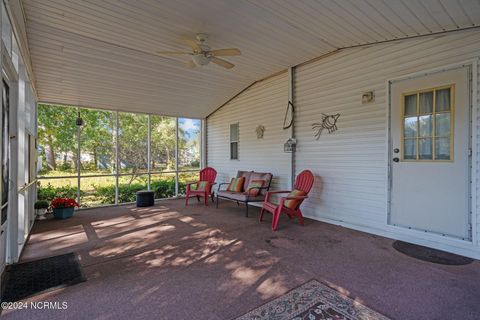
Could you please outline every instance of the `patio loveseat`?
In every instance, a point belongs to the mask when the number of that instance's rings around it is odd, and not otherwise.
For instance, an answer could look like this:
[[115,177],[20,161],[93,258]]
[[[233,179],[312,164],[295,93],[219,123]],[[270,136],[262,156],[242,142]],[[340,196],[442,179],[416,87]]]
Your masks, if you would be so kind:
[[[244,178],[243,186],[237,191],[228,191],[226,185],[230,185],[230,183],[223,183],[219,184],[216,194],[216,206],[218,209],[219,199],[223,199],[237,202],[238,205],[241,202],[245,204],[246,208],[246,217],[248,217],[248,204],[251,202],[263,202],[270,187],[273,175],[271,173],[267,173],[251,171],[238,171],[236,178]],[[259,185],[252,182],[264,181],[262,186]]]

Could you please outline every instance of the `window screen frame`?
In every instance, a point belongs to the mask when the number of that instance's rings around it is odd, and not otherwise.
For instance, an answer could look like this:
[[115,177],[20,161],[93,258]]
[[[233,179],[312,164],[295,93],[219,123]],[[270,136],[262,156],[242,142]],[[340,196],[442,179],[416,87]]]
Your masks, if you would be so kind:
[[[239,149],[240,131],[239,122],[235,122],[237,123],[231,123],[229,126],[229,144],[230,156],[230,160],[239,160]],[[232,139],[235,137],[232,137],[232,127],[235,126],[236,126],[236,139]],[[236,149],[236,157],[233,157],[233,147],[235,143]]]
[[[448,84],[429,88],[402,93],[401,98],[400,136],[401,144],[401,162],[424,162],[447,163],[454,162],[454,140],[455,106],[455,84]],[[416,107],[417,127],[415,141],[416,139],[416,159],[405,159],[405,118],[409,116],[405,114],[405,97],[409,96],[416,95]],[[436,153],[436,138],[441,138],[444,136],[436,136],[436,114],[445,114],[450,114],[450,159],[435,159]],[[420,137],[419,118],[422,115],[432,115],[432,136],[428,137],[432,140],[432,159],[421,159],[419,153],[419,140],[423,137]],[[450,108],[449,112],[436,112],[436,91],[450,88]],[[420,99],[419,99],[421,93],[433,92],[432,113],[420,114],[419,109]]]

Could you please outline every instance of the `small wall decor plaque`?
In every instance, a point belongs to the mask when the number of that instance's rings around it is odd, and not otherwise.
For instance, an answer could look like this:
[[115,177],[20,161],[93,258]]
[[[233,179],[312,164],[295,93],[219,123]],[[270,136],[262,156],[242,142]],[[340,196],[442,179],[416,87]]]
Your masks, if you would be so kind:
[[322,113],[322,122],[320,123],[313,123],[312,126],[312,130],[316,130],[316,132],[314,136],[317,140],[319,139],[324,129],[328,130],[328,134],[334,132],[338,129],[336,125],[336,123],[340,115],[339,113],[332,115],[327,115]]
[[263,125],[258,125],[255,131],[256,131],[257,139],[263,139],[264,133],[266,129],[265,128]]

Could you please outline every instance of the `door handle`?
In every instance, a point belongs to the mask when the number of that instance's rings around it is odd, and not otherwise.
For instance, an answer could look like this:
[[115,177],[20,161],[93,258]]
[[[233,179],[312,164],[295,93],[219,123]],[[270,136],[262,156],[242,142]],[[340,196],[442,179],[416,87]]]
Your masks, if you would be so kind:
[[398,157],[394,157],[396,158],[393,158],[393,162],[399,162],[399,158]]

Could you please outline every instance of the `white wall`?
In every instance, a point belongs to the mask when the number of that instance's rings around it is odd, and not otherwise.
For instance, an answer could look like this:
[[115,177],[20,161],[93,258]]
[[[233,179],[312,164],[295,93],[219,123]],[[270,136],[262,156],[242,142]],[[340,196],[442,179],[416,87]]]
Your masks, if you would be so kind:
[[[305,214],[313,218],[342,222],[369,229],[374,232],[391,234],[392,228],[387,227],[388,166],[387,125],[388,109],[387,80],[400,76],[453,64],[478,57],[480,53],[480,31],[463,32],[435,37],[422,38],[348,50],[307,65],[300,67],[296,70],[296,121],[298,143],[297,154],[297,168],[310,167],[323,181],[323,191],[319,193],[320,188],[315,188],[312,197],[305,204]],[[311,128],[312,120],[319,121],[322,113],[340,113],[341,117],[338,123],[339,130],[333,134],[325,134],[319,141],[313,140]],[[375,103],[361,105],[361,93],[370,90],[375,90]],[[434,236],[426,237],[411,231],[411,235],[433,242],[442,242],[447,239],[438,239]],[[456,246],[457,240],[451,240],[449,246]],[[470,246],[458,244],[462,249]]]
[[[289,137],[289,130],[283,130],[284,113],[288,102],[288,86],[287,73],[283,73],[255,84],[207,119],[207,165],[215,168],[218,173],[217,182],[227,182],[236,175],[237,170],[252,170],[260,172],[271,172],[273,175],[272,188],[284,188],[288,187],[290,168],[290,154],[283,152],[283,144]],[[230,160],[230,148],[229,137],[230,124],[239,123],[240,138],[239,145],[239,160]],[[257,139],[255,128],[259,125],[264,125],[265,130],[263,139]]]
[[[2,2],[1,11],[1,35],[2,50],[1,67],[6,76],[6,80],[9,84],[10,110],[10,177],[8,209],[8,216],[7,221],[4,225],[5,231],[4,236],[0,238],[0,250],[6,253],[6,263],[12,263],[17,262],[34,221],[34,214],[33,205],[36,195],[36,187],[34,182],[28,185],[28,165],[29,161],[28,134],[36,136],[36,95],[32,83],[31,75],[27,71],[30,61],[25,37],[20,36],[19,30],[24,30],[24,18],[13,19]],[[11,3],[18,4],[18,0]],[[4,266],[1,260],[0,267]],[[20,38],[20,43],[16,41]]]
[[[480,236],[480,223],[479,208],[474,208],[477,223],[474,243],[392,227],[387,224],[388,176],[388,107],[387,80],[408,74],[440,67],[476,58],[480,55],[480,31],[474,30],[375,45],[344,50],[323,59],[297,67],[295,73],[296,136],[298,141],[296,157],[296,173],[308,167],[316,174],[317,181],[310,198],[304,205],[304,214],[309,217],[373,233],[415,242],[480,258],[480,247],[477,240]],[[213,143],[209,150],[223,145],[228,146],[228,141],[223,141],[217,135],[219,127],[228,130],[228,122],[249,122],[245,117],[240,120],[238,112],[241,100],[248,100],[250,109],[256,110],[256,119],[260,116],[270,120],[273,127],[281,127],[285,104],[264,106],[256,101],[258,96],[249,90],[210,117],[209,130],[208,141]],[[321,113],[333,114],[340,113],[337,132],[323,135],[319,141],[315,140],[311,125],[322,120]],[[219,160],[218,153],[213,152],[208,155],[209,165],[221,165],[223,172],[233,172],[232,162]],[[267,87],[262,92],[262,101],[276,98],[282,93]],[[375,90],[375,102],[361,105],[362,92]],[[280,178],[286,178],[289,168],[287,159],[281,167],[275,167],[276,171],[285,170]],[[249,163],[258,154],[248,153],[243,155],[242,161]],[[478,182],[480,165],[476,163],[473,174]],[[274,142],[280,151],[286,136]],[[480,188],[475,195],[480,205]],[[271,115],[280,115],[279,119],[271,119]],[[280,184],[288,185],[287,181],[281,179]],[[270,154],[265,161],[271,162]],[[211,132],[211,124],[215,125]]]

